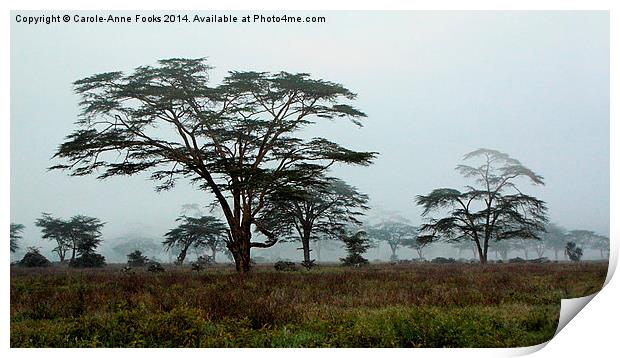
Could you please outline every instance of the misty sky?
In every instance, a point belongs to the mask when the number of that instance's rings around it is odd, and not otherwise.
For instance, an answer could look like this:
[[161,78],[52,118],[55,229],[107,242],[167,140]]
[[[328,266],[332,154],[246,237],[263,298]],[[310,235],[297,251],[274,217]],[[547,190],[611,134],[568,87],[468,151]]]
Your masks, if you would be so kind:
[[[214,85],[230,70],[309,72],[314,77],[341,83],[359,95],[355,105],[368,115],[362,129],[344,121],[324,122],[308,130],[309,134],[326,137],[352,149],[380,152],[374,166],[357,168],[337,167],[333,172],[371,197],[372,216],[400,215],[419,225],[421,212],[412,199],[437,187],[461,188],[466,182],[453,170],[465,153],[484,146],[506,152],[545,178],[546,187],[521,186],[522,191],[547,201],[551,220],[569,229],[589,229],[609,236],[609,16],[607,12],[285,12],[289,14],[326,16],[327,24],[76,24],[28,25],[15,22],[15,11],[11,16],[11,221],[26,225],[22,247],[35,245],[47,248],[33,222],[43,211],[66,218],[79,213],[97,217],[108,223],[102,232],[108,244],[127,234],[160,237],[173,226],[183,204],[194,203],[204,206],[212,202],[210,195],[182,182],[170,192],[156,193],[146,174],[100,181],[93,177],[70,177],[61,172],[46,172],[46,168],[59,162],[50,160],[58,145],[75,127],[79,98],[72,90],[71,82],[96,73],[127,70],[171,57],[207,57],[214,68],[211,78]],[[239,17],[252,12],[237,12]]]

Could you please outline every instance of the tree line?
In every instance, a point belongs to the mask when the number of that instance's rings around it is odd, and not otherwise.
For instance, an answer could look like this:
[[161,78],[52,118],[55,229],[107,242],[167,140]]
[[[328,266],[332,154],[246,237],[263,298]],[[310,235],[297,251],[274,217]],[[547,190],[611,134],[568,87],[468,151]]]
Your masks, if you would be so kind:
[[[323,137],[303,138],[300,130],[322,121],[344,119],[360,128],[367,115],[352,105],[358,96],[341,84],[311,77],[308,73],[230,71],[219,85],[209,84],[210,67],[204,59],[175,59],[159,60],[155,66],[140,66],[130,73],[114,72],[96,74],[74,82],[74,89],[81,99],[77,127],[58,148],[53,158],[62,161],[48,169],[65,171],[72,176],[96,175],[100,179],[148,172],[158,191],[172,189],[180,178],[185,178],[214,197],[213,205],[223,213],[223,222],[209,216],[196,218],[183,216],[178,219],[179,225],[165,235],[164,246],[179,249],[177,261],[182,263],[191,247],[206,245],[214,251],[225,247],[232,257],[238,272],[250,271],[250,250],[269,248],[281,241],[300,240],[304,266],[312,267],[310,241],[325,238],[342,240],[350,253],[344,260],[362,262],[361,254],[367,250],[369,237],[382,238],[390,245],[394,258],[398,245],[405,245],[421,251],[432,242],[471,242],[482,265],[487,262],[489,251],[505,242],[544,240],[548,220],[545,202],[522,192],[517,186],[517,180],[525,180],[534,185],[544,185],[543,178],[507,154],[484,148],[465,154],[464,161],[479,161],[474,165],[457,165],[457,171],[473,183],[462,190],[443,187],[414,198],[414,203],[422,207],[424,223],[416,230],[404,224],[392,229],[380,226],[364,229],[361,218],[368,208],[368,196],[329,173],[334,165],[369,166],[378,157],[377,151],[353,151]],[[76,236],[69,226],[101,228],[102,223],[77,216],[62,231],[66,241],[58,241],[58,254],[62,262],[69,251],[72,261],[93,253],[83,251],[100,236]],[[56,239],[58,232],[44,230],[44,237]],[[42,223],[57,223],[53,217],[44,215]],[[92,240],[81,248],[81,240]]]

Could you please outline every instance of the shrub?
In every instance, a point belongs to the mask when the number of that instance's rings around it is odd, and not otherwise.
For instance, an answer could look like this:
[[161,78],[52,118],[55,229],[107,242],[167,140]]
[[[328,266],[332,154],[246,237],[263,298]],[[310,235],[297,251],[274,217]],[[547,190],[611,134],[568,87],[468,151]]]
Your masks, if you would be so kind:
[[583,254],[582,248],[578,247],[577,247],[576,243],[572,242],[568,242],[566,245],[565,251],[566,255],[570,258],[571,261],[576,262],[580,261],[581,258]]
[[275,271],[296,271],[297,269],[296,264],[290,261],[279,261],[274,264]]
[[196,262],[192,262],[194,263],[191,263],[192,271],[196,271],[199,272],[203,270],[205,268],[204,265],[202,265]]
[[456,260],[453,258],[435,257],[437,258],[432,259],[431,262],[432,263],[444,264],[451,263],[456,263]]
[[359,231],[354,234],[344,233],[342,239],[344,242],[346,250],[347,250],[348,256],[340,259],[344,266],[357,266],[364,265],[368,264],[368,260],[361,255],[366,252],[370,246],[369,242],[366,236],[366,231]]
[[29,247],[28,250],[22,259],[18,263],[18,265],[26,267],[43,267],[50,266],[51,262],[43,255],[40,253],[38,248],[34,247]]
[[84,253],[84,254],[72,260],[69,264],[70,267],[79,268],[89,268],[102,267],[106,265],[105,261],[105,257],[99,254],[95,253]]
[[213,260],[210,256],[202,255],[203,256],[199,256],[194,263],[198,264],[202,266],[208,266],[213,265]]
[[309,270],[314,267],[318,265],[316,263],[315,265],[315,260],[307,260],[309,261],[304,261],[300,264],[304,267]]
[[128,260],[127,262],[128,266],[133,267],[137,267],[146,266],[149,260],[146,256],[144,256],[140,250],[135,250],[135,251],[127,255]]
[[165,270],[161,264],[157,262],[154,262],[149,265],[148,270],[150,272],[161,272],[165,271]]

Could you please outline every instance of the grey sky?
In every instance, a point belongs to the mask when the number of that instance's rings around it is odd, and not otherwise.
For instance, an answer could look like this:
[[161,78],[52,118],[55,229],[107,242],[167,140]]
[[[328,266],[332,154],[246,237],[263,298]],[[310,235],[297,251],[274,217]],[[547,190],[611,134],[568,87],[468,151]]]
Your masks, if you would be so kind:
[[[324,12],[327,24],[76,24],[28,25],[15,22],[15,11],[11,19],[11,221],[26,225],[24,245],[34,244],[45,247],[33,222],[44,211],[64,218],[80,213],[106,220],[104,239],[109,240],[130,232],[159,237],[172,226],[184,203],[208,204],[212,197],[188,185],[180,185],[168,192],[156,194],[146,176],[120,177],[101,182],[93,177],[71,178],[60,172],[46,172],[52,155],[65,136],[73,130],[78,111],[78,98],[72,91],[71,82],[96,73],[130,69],[170,57],[207,57],[215,68],[211,77],[216,84],[229,70],[308,72],[315,77],[342,83],[359,95],[355,104],[369,115],[361,130],[346,122],[330,122],[308,129],[308,133],[324,136],[354,149],[380,152],[375,165],[365,168],[337,168],[333,172],[369,195],[376,212],[397,212],[418,225],[421,211],[414,205],[413,197],[439,187],[461,187],[465,183],[454,170],[464,154],[481,146],[506,152],[546,178],[546,187],[522,186],[523,190],[548,202],[551,220],[569,229],[590,229],[609,236],[609,17],[607,12],[453,12]],[[303,16],[319,13],[299,12]]]

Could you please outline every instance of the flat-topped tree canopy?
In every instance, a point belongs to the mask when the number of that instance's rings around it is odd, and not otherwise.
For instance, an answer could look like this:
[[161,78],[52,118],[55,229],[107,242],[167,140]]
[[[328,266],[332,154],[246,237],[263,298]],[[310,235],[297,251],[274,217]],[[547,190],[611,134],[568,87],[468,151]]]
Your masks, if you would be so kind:
[[[435,189],[427,195],[418,195],[415,202],[423,208],[422,216],[427,217],[428,222],[421,226],[421,234],[450,241],[472,240],[476,246],[481,263],[486,263],[489,244],[493,241],[512,239],[541,239],[541,234],[545,232],[545,225],[548,221],[546,203],[534,197],[523,193],[517,188],[516,179],[523,178],[535,185],[544,185],[543,178],[507,154],[492,149],[479,149],[465,155],[464,160],[479,159],[483,163],[478,166],[458,165],[455,169],[465,177],[474,179],[475,186],[467,186],[465,191],[448,188]],[[444,210],[446,215],[440,218],[431,217],[430,213]]]
[[305,139],[296,135],[297,131],[322,119],[347,118],[359,127],[365,114],[349,104],[357,96],[341,84],[314,78],[307,74],[230,71],[220,85],[209,86],[209,66],[204,58],[194,59],[170,59],[158,61],[157,65],[137,67],[132,73],[112,72],[94,75],[74,82],[75,90],[81,97],[82,114],[76,123],[78,127],[59,147],[54,157],[66,161],[50,168],[66,170],[72,175],[97,174],[99,178],[148,172],[157,185],[156,190],[167,190],[173,187],[178,179],[184,177],[213,193],[226,218],[233,244],[228,247],[232,252],[239,270],[247,271],[249,267],[249,252],[251,247],[267,247],[276,243],[275,234],[262,230],[269,240],[264,243],[250,242],[251,225],[257,225],[256,218],[271,193],[298,186],[311,178],[303,169],[313,165],[313,173],[320,173],[335,163],[369,165],[377,153],[350,150],[324,138]]
[[367,209],[368,195],[358,192],[358,189],[337,178],[318,173],[303,185],[294,191],[288,190],[284,193],[271,196],[268,200],[268,204],[261,213],[259,219],[270,231],[278,233],[282,241],[300,241],[302,245],[304,263],[308,268],[312,267],[314,260],[310,260],[310,241],[329,239],[341,239],[341,233],[345,226],[353,224],[362,225],[359,219]]

